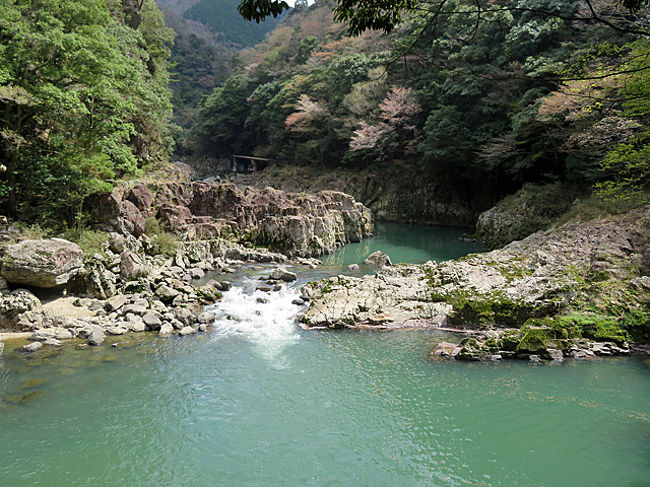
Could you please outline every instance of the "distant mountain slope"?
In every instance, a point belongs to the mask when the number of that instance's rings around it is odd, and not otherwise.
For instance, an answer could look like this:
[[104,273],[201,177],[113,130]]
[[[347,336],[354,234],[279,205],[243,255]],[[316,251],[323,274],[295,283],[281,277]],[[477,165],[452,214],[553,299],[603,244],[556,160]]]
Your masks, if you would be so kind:
[[162,3],[169,3],[178,8],[194,4],[182,13],[185,18],[197,21],[206,25],[216,32],[223,34],[224,39],[237,44],[243,47],[250,46],[262,41],[267,33],[274,29],[280,18],[272,18],[261,23],[249,22],[243,19],[237,10],[239,0],[201,0],[197,2],[193,0],[162,0]]

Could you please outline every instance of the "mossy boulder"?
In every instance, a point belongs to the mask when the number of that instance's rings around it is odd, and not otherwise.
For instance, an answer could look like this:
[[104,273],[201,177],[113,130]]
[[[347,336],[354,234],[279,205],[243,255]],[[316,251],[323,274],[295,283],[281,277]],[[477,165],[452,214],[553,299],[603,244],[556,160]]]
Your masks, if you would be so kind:
[[487,351],[483,349],[482,345],[479,341],[474,338],[466,338],[461,341],[459,345],[462,347],[456,358],[460,360],[473,361],[477,361],[482,359],[487,355]]
[[547,343],[549,340],[548,333],[548,329],[544,328],[525,328],[522,332],[522,339],[516,347],[515,352],[522,354],[533,354],[538,355],[546,353],[547,349]]
[[508,330],[503,333],[500,338],[498,342],[500,350],[514,352],[519,344],[521,340],[521,333],[517,330]]
[[490,303],[483,301],[464,301],[453,305],[455,310],[451,317],[451,321],[454,326],[458,326],[464,328],[489,329],[494,323],[494,315]]

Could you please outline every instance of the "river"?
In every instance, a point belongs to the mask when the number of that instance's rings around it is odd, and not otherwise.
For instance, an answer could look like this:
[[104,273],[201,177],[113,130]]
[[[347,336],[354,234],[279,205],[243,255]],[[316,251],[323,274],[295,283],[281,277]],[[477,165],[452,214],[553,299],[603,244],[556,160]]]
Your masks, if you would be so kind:
[[[571,361],[558,365],[532,365],[524,362],[470,363],[431,360],[426,355],[438,341],[458,338],[440,331],[361,332],[303,331],[294,322],[300,307],[293,304],[299,283],[272,294],[255,291],[257,276],[269,270],[256,266],[229,278],[236,284],[213,309],[219,316],[211,332],[190,337],[161,338],[151,335],[112,337],[111,342],[130,342],[119,349],[108,346],[78,350],[71,346],[24,356],[7,347],[0,361],[0,485],[5,486],[385,486],[646,486],[650,477],[650,360],[637,357]],[[461,230],[399,225],[379,226],[376,239],[351,245],[324,259],[324,266],[300,277],[304,280],[341,271],[342,266],[358,262],[379,247],[397,261],[456,258],[478,248],[458,239]]]

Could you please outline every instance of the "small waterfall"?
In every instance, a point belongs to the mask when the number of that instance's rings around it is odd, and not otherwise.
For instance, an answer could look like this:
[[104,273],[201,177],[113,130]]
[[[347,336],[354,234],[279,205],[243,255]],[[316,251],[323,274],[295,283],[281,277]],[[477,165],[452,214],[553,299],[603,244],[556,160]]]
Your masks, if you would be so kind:
[[224,293],[221,301],[207,308],[217,316],[212,328],[217,337],[230,336],[240,336],[255,342],[267,345],[272,344],[279,345],[294,341],[299,338],[298,329],[296,325],[296,317],[303,307],[291,303],[299,297],[298,290],[284,285],[281,290],[274,292],[266,292],[257,290],[249,284],[248,286],[235,287]]

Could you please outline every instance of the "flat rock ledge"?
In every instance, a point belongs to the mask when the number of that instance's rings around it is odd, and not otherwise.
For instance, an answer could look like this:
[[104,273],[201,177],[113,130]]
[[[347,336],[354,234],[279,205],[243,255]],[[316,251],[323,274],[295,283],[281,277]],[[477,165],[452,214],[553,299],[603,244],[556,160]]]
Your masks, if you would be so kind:
[[[561,350],[563,355],[570,354],[573,347],[581,348],[580,339],[613,346],[596,346],[601,355],[623,353],[618,350],[626,350],[628,341],[647,342],[650,332],[650,205],[620,215],[586,222],[572,222],[556,229],[537,233],[489,253],[470,255],[459,260],[419,265],[399,265],[381,268],[377,274],[361,277],[338,276],[305,286],[302,293],[311,298],[311,304],[301,319],[306,328],[366,328],[382,330],[405,328],[442,328],[466,330],[486,330],[517,329],[519,342],[525,341],[516,354],[503,353],[501,358],[519,358],[525,355],[548,355],[544,350]],[[537,353],[525,352],[523,346],[534,338],[539,342]],[[485,352],[513,352],[490,343]],[[468,355],[484,358],[483,351]]]

